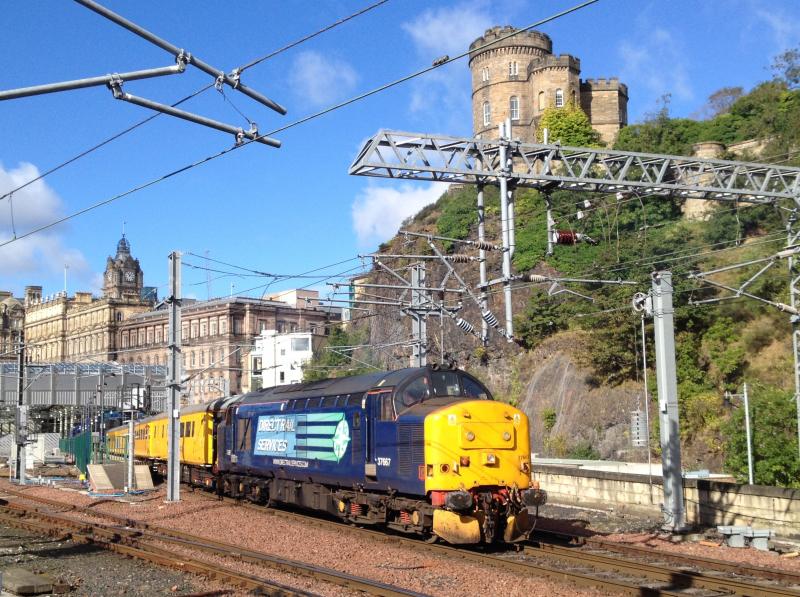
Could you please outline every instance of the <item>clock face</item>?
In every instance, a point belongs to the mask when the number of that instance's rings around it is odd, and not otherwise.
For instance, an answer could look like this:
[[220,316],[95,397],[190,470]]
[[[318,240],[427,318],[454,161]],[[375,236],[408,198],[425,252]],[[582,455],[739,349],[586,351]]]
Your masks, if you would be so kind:
[[135,275],[133,271],[126,271],[124,275],[125,280],[128,282],[133,282],[135,277]]

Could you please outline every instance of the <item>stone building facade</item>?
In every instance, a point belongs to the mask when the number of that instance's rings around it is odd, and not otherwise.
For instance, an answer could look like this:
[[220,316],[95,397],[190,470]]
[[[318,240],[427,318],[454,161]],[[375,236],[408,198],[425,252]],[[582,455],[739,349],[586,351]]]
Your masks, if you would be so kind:
[[470,66],[472,78],[473,131],[476,136],[497,137],[497,126],[507,118],[511,119],[514,136],[526,141],[535,141],[537,123],[545,109],[552,106],[560,107],[572,102],[578,104],[588,116],[594,129],[598,131],[604,143],[611,144],[621,128],[627,124],[628,87],[617,79],[581,79],[580,60],[570,55],[553,55],[552,40],[548,35],[537,31],[522,32],[504,40],[500,39],[516,30],[512,27],[492,27],[470,45]]
[[[189,378],[184,386],[185,402],[198,403],[233,394],[249,391],[252,386],[251,353],[255,340],[264,330],[279,330],[283,332],[307,331],[317,335],[324,335],[328,328],[325,324],[340,319],[340,311],[319,304],[316,293],[312,295],[288,292],[280,296],[287,300],[275,300],[240,297],[221,298],[184,304],[181,311],[182,360],[183,378]],[[156,310],[131,316],[123,321],[117,330],[118,360],[122,363],[135,363],[147,365],[167,365],[168,311],[163,304]]]
[[24,326],[26,349],[26,360],[33,363],[72,362],[105,362],[117,359],[116,328],[131,315],[150,310],[153,304],[152,298],[143,296],[143,275],[138,261],[131,256],[129,243],[124,234],[117,246],[116,256],[108,258],[104,278],[103,297],[95,297],[89,292],[77,292],[70,298],[64,291],[48,296],[42,296],[42,286],[28,286],[25,291],[24,304],[25,313]]
[[0,363],[5,362],[16,362],[17,358],[16,350],[19,332],[23,330],[24,320],[24,307],[22,301],[14,297],[11,292],[5,291],[0,291]]

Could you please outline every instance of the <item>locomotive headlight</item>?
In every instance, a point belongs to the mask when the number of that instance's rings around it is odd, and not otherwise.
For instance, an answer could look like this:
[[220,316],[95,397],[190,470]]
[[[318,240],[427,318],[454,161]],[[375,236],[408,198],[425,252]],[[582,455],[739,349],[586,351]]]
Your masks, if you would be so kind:
[[485,453],[484,456],[484,463],[487,465],[496,465],[497,463],[497,456],[493,453]]
[[466,433],[466,439],[469,441],[474,441],[475,437],[475,436],[474,432],[470,431]]
[[505,441],[509,441],[511,440],[511,436],[510,432],[507,431],[503,433],[503,440]]

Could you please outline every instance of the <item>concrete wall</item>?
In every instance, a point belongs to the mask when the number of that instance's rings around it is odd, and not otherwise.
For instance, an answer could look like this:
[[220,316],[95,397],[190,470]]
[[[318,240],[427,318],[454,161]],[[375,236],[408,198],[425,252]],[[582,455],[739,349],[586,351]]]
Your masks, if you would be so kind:
[[[773,528],[780,536],[800,538],[800,490],[754,485],[743,485],[700,479],[684,479],[685,504],[688,523],[703,527],[722,525],[751,525],[757,528]],[[654,476],[651,483],[647,475],[582,470],[568,467],[534,465],[533,477],[548,494],[550,502],[608,509],[657,517],[661,515],[660,506],[663,500],[661,476]]]

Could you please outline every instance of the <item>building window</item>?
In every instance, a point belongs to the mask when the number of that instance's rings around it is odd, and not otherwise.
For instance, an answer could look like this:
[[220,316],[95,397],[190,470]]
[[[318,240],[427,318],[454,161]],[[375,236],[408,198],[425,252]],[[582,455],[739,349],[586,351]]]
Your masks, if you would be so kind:
[[309,350],[309,346],[310,340],[307,338],[292,338],[291,343],[291,348],[293,352],[305,352]]
[[267,330],[267,321],[265,320],[259,320],[258,323],[258,327],[259,333],[263,332],[263,331]]
[[516,77],[518,74],[518,63],[515,61],[510,61],[508,67],[509,65],[509,77]]
[[481,72],[481,77],[483,82],[485,82],[489,81],[489,69],[488,67],[484,67]]
[[486,126],[490,125],[491,119],[490,103],[487,101],[483,103],[483,125]]
[[571,101],[573,105],[577,105],[576,98],[576,93],[574,89],[571,92]]
[[216,336],[217,334],[217,324],[216,320],[212,320],[210,323],[210,335],[212,336]]
[[193,368],[195,365],[195,353],[194,351],[190,353],[190,364]]
[[281,383],[285,381],[285,372],[283,371],[282,370],[279,374],[279,380]]
[[556,108],[560,108],[564,106],[564,97],[563,90],[559,88],[555,90],[555,106]]
[[200,336],[205,338],[207,330],[207,326],[205,322],[201,322],[200,327]]
[[511,96],[510,101],[510,116],[511,120],[519,120],[519,101],[517,96]]
[[545,109],[545,93],[544,91],[540,91],[538,95],[538,109],[541,111]]
[[222,334],[226,334],[227,332],[227,323],[225,319],[221,318],[220,317],[219,326],[219,333]]
[[206,364],[205,357],[206,357],[206,353],[205,350],[201,350],[200,353],[200,365],[203,366]]

